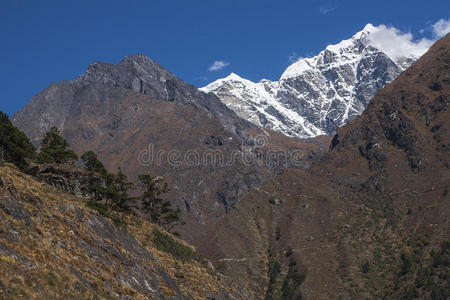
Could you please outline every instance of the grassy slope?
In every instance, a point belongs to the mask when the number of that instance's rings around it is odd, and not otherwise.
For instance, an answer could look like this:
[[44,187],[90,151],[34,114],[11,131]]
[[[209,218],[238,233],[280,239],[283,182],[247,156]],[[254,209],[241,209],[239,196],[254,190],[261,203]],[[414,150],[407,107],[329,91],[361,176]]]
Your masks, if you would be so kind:
[[119,229],[85,205],[85,200],[59,191],[22,173],[8,163],[0,167],[0,299],[115,299],[122,295],[128,295],[134,299],[159,298],[184,298],[188,295],[195,299],[204,299],[207,295],[225,298],[234,293],[231,289],[226,288],[225,280],[214,271],[191,257],[195,257],[192,247],[164,233],[164,237],[168,237],[170,247],[183,250],[175,257],[167,252],[172,250],[160,251],[155,246],[155,232],[161,234],[162,230],[142,219],[128,219],[127,230]]

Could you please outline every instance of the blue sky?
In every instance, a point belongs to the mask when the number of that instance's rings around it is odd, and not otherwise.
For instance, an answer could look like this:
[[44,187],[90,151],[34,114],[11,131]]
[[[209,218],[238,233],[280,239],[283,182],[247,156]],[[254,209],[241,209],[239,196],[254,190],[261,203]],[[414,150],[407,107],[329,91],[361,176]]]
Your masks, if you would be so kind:
[[98,61],[117,63],[122,57],[136,53],[142,53],[149,56],[186,81],[198,86],[203,86],[232,72],[254,81],[264,78],[276,80],[289,64],[289,58],[310,56],[316,54],[328,45],[350,37],[368,23],[392,25],[403,32],[411,32],[416,39],[433,37],[432,25],[440,19],[448,20],[450,16],[450,1],[439,0],[415,1],[323,1],[316,0],[296,1],[277,0],[239,1],[154,0],[102,1],[64,1],[0,0],[0,57],[1,61],[0,78],[0,109],[11,115],[25,105],[30,98],[54,81],[71,80],[81,74],[91,62]]

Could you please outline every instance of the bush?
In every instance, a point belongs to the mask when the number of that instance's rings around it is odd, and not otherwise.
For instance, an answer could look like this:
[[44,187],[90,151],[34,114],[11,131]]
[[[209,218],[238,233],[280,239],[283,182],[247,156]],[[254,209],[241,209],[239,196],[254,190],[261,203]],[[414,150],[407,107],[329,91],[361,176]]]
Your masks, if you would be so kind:
[[[274,286],[279,275],[281,271],[281,266],[279,262],[271,257],[270,257],[268,274],[269,278],[269,280],[268,287],[266,293],[265,300],[270,300],[274,299],[273,294],[274,290]],[[270,256],[270,251],[269,254]]]
[[289,267],[288,272],[283,282],[282,287],[282,295],[281,299],[287,299],[285,300],[296,299],[303,299],[298,289],[305,279],[307,275],[299,272],[296,266],[296,262],[292,257],[289,263]]
[[153,230],[154,239],[153,240],[155,247],[159,250],[163,251],[184,262],[189,262],[193,260],[197,261],[204,264],[206,263],[204,259],[197,253],[192,249],[188,247],[177,241],[169,235],[160,231],[155,227]]
[[365,274],[369,272],[370,268],[370,264],[368,262],[364,262],[361,266],[361,272]]
[[293,254],[293,250],[292,246],[289,246],[286,251],[286,257],[288,257],[292,255]]

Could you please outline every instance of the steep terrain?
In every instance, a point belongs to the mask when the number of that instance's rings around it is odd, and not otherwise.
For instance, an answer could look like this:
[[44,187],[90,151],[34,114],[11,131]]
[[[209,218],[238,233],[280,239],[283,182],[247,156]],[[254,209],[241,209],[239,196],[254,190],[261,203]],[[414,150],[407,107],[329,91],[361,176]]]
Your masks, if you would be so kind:
[[248,120],[254,124],[280,132],[289,136],[308,138],[326,134],[334,134],[337,126],[341,126],[361,114],[375,94],[379,90],[394,79],[413,62],[418,58],[413,53],[407,57],[391,57],[382,48],[375,46],[371,39],[371,34],[376,33],[378,29],[369,23],[363,30],[354,35],[351,39],[345,40],[335,45],[331,45],[314,57],[301,59],[289,66],[281,76],[279,81],[262,80],[257,83],[244,79],[233,73],[227,77],[216,81],[200,90],[214,93],[230,108],[236,112],[241,118]]
[[19,171],[13,165],[1,164],[0,172],[0,299],[207,299],[241,299],[246,297],[230,287],[231,283],[206,264],[194,251],[192,247],[165,233],[156,226],[136,217],[126,219],[129,225],[120,228],[85,205],[86,199],[64,193]]
[[[247,195],[211,232],[200,250],[212,257],[219,269],[247,284],[257,297],[266,295],[267,299],[277,299],[293,291],[308,299],[331,299],[340,298],[363,299],[411,299],[416,298],[449,299],[450,228],[450,210],[450,34],[434,44],[426,54],[376,95],[362,115],[338,130],[331,143],[330,149],[307,170],[290,169]],[[294,267],[298,273],[297,280],[292,280],[287,276]]]
[[[223,104],[215,95],[203,93],[179,79],[156,63],[141,54],[124,58],[119,64],[93,63],[77,80],[54,83],[30,100],[28,104],[12,118],[14,124],[26,133],[34,143],[38,144],[43,134],[52,126],[57,126],[76,152],[80,154],[88,150],[94,150],[112,173],[119,167],[135,181],[139,174],[150,173],[155,176],[163,176],[168,183],[171,191],[169,195],[174,204],[182,209],[188,223],[186,235],[193,240],[204,232],[199,226],[222,217],[249,191],[293,163],[282,161],[268,154],[270,150],[281,150],[287,153],[301,149],[304,155],[300,159],[306,158],[312,151],[319,152],[321,145],[315,141],[302,141],[290,139],[278,133],[262,129],[240,118]],[[248,162],[247,155],[259,151],[259,157],[266,157],[262,164]],[[302,160],[295,164],[301,167]]]
[[[131,91],[149,96],[155,99],[187,105],[195,109],[200,109],[208,116],[220,121],[221,125],[228,130],[245,139],[245,136],[240,136],[240,132],[245,130],[248,125],[235,116],[217,97],[200,92],[195,87],[184,82],[158,64],[142,54],[137,54],[126,57],[116,65],[100,62],[92,63],[84,73],[73,81],[65,81],[54,83],[30,100],[24,108],[14,115],[13,122],[17,126],[24,129],[26,134],[31,138],[33,142],[38,143],[40,139],[51,126],[62,128],[69,125],[68,118],[74,117],[74,109],[80,109],[79,101],[86,97],[96,97],[102,100],[102,89],[110,91],[114,90]],[[119,116],[111,116],[112,122],[117,126]],[[130,109],[138,110],[140,107],[131,107]]]

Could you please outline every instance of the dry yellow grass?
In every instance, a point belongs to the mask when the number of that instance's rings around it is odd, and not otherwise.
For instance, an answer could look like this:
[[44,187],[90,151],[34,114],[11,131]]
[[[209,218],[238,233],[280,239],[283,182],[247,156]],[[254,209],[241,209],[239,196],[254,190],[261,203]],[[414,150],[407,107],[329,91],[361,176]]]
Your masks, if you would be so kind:
[[[60,191],[21,172],[12,165],[4,164],[0,166],[0,197],[9,197],[21,205],[29,214],[29,223],[5,209],[0,209],[0,299],[115,299],[123,295],[129,295],[134,299],[169,298],[189,295],[194,299],[206,299],[206,295],[238,294],[227,287],[229,283],[212,269],[197,261],[184,262],[154,247],[153,242],[153,229],[155,225],[136,217],[127,217],[126,234],[122,228],[122,234],[134,237],[139,245],[147,250],[154,259],[132,253],[131,249],[117,240],[113,241],[108,236],[97,236],[90,226],[92,216],[102,218],[98,213],[85,205],[86,200]],[[152,274],[158,283],[145,283],[152,287],[146,289],[134,278],[133,267]],[[192,247],[182,241],[177,239],[177,242]],[[109,228],[115,228],[108,219]],[[105,250],[113,247],[116,250]]]

